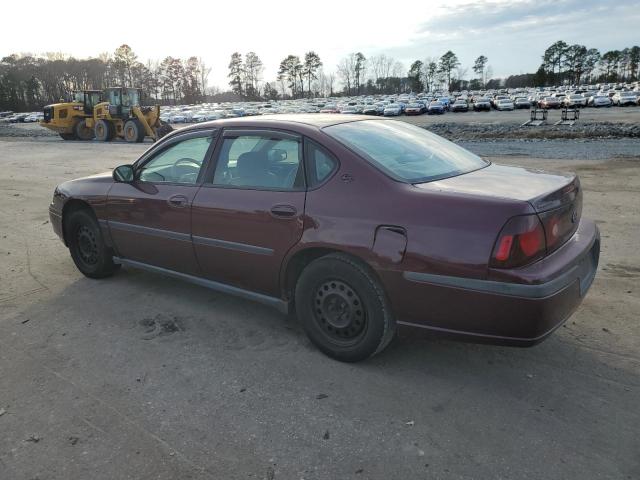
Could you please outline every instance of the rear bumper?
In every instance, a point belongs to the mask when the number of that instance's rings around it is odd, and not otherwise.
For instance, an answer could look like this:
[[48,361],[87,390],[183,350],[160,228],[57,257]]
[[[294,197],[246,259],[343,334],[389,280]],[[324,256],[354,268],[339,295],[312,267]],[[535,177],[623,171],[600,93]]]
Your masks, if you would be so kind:
[[558,269],[561,273],[548,277],[548,272],[537,266],[535,270],[544,281],[539,282],[534,278],[528,278],[526,283],[473,279],[416,272],[404,272],[389,285],[389,296],[398,320],[401,330],[420,330],[468,341],[517,346],[530,346],[540,342],[565,322],[580,304],[594,279],[599,259],[600,239],[597,227],[591,222],[585,221],[573,242],[561,256],[554,257],[556,262],[564,261],[571,255],[571,261]]

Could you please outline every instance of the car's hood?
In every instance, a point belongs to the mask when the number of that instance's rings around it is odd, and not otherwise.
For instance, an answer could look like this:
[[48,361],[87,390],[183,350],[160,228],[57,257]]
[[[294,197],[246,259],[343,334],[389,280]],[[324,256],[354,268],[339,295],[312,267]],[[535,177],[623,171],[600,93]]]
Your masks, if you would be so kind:
[[512,166],[505,166],[492,164],[484,168],[451,178],[415,185],[424,189],[498,198],[510,199],[529,202],[537,211],[541,211],[556,207],[565,202],[564,196],[579,188],[579,180],[574,174],[566,174],[552,173]]
[[106,193],[113,181],[112,171],[106,172],[76,179],[65,182],[59,185],[56,190],[68,196],[102,195]]

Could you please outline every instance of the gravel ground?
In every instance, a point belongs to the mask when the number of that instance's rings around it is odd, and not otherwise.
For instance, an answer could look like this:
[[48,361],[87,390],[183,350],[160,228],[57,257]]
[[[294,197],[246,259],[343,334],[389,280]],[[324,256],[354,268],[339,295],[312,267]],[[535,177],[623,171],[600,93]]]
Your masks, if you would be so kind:
[[[82,277],[48,223],[47,208],[54,186],[63,181],[133,161],[148,145],[65,142],[57,139],[0,139],[0,460],[0,479],[286,479],[625,479],[640,479],[640,323],[640,253],[637,242],[640,237],[640,158],[584,161],[576,146],[593,142],[480,142],[467,145],[495,162],[579,172],[585,192],[584,216],[597,220],[603,236],[600,268],[587,298],[565,326],[541,344],[529,350],[400,337],[384,353],[368,362],[350,366],[332,361],[312,347],[295,321],[260,305],[146,273],[125,269],[110,279],[95,281]],[[605,149],[628,140],[610,140]],[[512,149],[526,144],[524,153]]]

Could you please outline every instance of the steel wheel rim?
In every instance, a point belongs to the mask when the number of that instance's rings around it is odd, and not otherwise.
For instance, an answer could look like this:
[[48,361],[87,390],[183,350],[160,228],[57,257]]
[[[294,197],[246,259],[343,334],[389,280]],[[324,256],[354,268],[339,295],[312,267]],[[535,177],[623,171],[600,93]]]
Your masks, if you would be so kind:
[[105,132],[105,128],[103,124],[102,123],[98,123],[96,126],[96,136],[101,137],[103,137]]
[[333,279],[321,283],[316,289],[312,300],[314,316],[317,325],[324,335],[334,343],[346,345],[356,343],[363,336],[366,331],[368,321],[366,309],[360,297],[354,289],[343,281]]
[[83,262],[88,265],[95,265],[98,260],[98,248],[96,235],[92,230],[85,225],[81,225],[77,230],[76,234],[77,250],[80,257]]

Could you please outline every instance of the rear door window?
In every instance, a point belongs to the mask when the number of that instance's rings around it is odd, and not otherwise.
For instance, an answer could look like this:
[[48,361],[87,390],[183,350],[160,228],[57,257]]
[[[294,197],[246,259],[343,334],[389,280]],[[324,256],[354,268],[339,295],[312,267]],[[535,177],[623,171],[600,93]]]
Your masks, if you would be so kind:
[[304,188],[304,173],[301,160],[302,154],[301,139],[295,136],[266,133],[244,133],[236,135],[232,132],[226,133],[218,153],[213,181],[213,185],[259,189],[294,190]]

